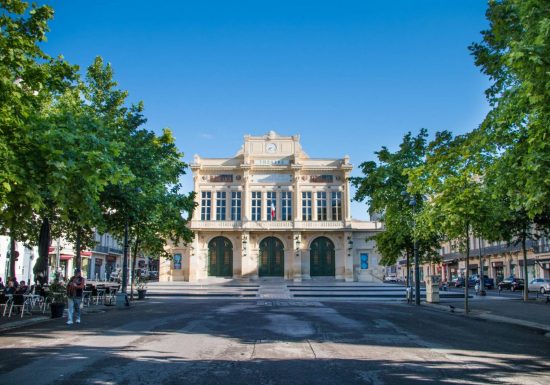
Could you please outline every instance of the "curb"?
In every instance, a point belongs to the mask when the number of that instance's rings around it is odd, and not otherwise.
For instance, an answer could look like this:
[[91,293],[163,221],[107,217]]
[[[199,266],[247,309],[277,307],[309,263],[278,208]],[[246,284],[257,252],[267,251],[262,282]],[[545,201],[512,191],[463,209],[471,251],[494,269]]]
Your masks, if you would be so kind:
[[[496,315],[486,312],[474,311],[470,311],[468,317],[486,320],[488,321],[504,323],[531,328],[531,329],[535,329],[546,333],[545,336],[550,337],[550,325],[546,325],[534,322]],[[464,314],[465,313],[464,309],[456,307],[450,308],[450,305],[443,305],[424,302],[422,304],[435,309],[448,312],[460,314]]]

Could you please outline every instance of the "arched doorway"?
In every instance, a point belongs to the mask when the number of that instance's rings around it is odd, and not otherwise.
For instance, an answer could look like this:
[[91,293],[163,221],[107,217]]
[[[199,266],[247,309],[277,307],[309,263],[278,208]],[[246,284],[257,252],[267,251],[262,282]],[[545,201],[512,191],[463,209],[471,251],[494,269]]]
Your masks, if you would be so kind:
[[335,276],[335,248],[333,242],[329,239],[325,237],[318,237],[312,243],[310,249],[310,276]]
[[284,276],[284,246],[280,240],[274,237],[268,237],[260,242],[259,275],[262,276]]
[[232,244],[229,239],[220,236],[213,239],[208,243],[209,267],[208,272],[209,276],[229,277],[233,275],[233,253]]

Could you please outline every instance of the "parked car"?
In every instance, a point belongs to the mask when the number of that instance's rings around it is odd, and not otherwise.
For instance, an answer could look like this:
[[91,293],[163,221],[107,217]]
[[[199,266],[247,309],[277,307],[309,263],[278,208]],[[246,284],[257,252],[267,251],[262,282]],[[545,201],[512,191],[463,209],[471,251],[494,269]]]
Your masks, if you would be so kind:
[[506,278],[498,284],[498,287],[499,291],[504,289],[508,289],[512,291],[518,290],[524,288],[524,281],[523,279],[515,278]]
[[[494,279],[490,278],[486,275],[484,275],[484,284],[486,289],[493,289],[495,285],[494,284]],[[477,274],[475,274],[471,276],[471,279],[477,284],[479,281],[479,275]]]
[[384,282],[397,282],[397,275],[395,274],[388,274],[388,275],[384,277]]
[[[462,277],[457,277],[451,281],[451,286],[458,288],[464,287],[464,285],[465,279]],[[474,287],[476,281],[471,279],[471,277],[469,277],[468,282],[468,287]]]
[[541,278],[537,278],[528,283],[528,289],[529,291],[540,292],[541,294],[550,293],[550,279]]

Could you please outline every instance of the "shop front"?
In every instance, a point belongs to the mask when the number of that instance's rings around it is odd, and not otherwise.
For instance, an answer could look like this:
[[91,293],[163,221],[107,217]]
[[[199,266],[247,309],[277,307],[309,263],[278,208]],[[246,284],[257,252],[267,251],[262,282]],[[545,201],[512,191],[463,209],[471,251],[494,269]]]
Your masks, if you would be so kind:
[[501,260],[496,262],[492,262],[491,266],[493,271],[492,270],[492,275],[495,280],[496,285],[504,279],[504,264]]

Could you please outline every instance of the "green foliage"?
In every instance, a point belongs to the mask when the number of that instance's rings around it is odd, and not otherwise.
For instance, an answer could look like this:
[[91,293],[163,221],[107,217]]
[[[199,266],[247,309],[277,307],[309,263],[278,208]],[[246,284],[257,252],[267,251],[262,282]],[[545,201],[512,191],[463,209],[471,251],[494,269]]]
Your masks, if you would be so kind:
[[[502,153],[510,152],[515,159],[514,169],[516,173],[508,191],[519,189],[524,193],[509,198],[513,210],[525,208],[531,218],[541,214],[547,216],[550,209],[550,73],[550,7],[549,1],[531,0],[503,0],[490,2],[486,17],[490,23],[489,29],[483,32],[483,41],[471,45],[470,49],[474,56],[476,64],[494,82],[485,94],[493,107],[480,127],[480,139],[487,143],[493,143],[498,146],[494,156],[498,160]],[[505,158],[503,163],[510,163]]]
[[377,153],[378,163],[372,161],[363,163],[360,166],[364,176],[351,178],[351,182],[357,189],[354,199],[358,201],[366,200],[371,214],[376,213],[381,214],[381,220],[384,224],[384,232],[373,237],[382,256],[381,264],[393,265],[402,255],[412,253],[415,235],[419,245],[419,255],[426,259],[430,259],[436,255],[435,251],[439,245],[437,232],[430,230],[414,233],[415,226],[413,226],[416,214],[423,206],[422,198],[417,199],[416,212],[411,206],[408,198],[403,195],[409,185],[407,170],[411,170],[423,164],[426,148],[427,131],[423,128],[415,138],[410,132],[405,135],[398,151],[391,153],[385,146]]
[[138,291],[139,290],[145,290],[147,289],[148,281],[149,281],[147,277],[139,276],[136,282]]
[[[0,5],[2,11],[0,15],[0,204],[3,208],[0,212],[0,234],[9,235],[12,239],[36,244],[41,220],[36,214],[50,205],[42,193],[42,175],[36,167],[42,161],[38,154],[38,148],[42,142],[42,138],[36,141],[35,130],[45,111],[55,96],[66,91],[71,85],[76,76],[76,68],[65,62],[62,57],[53,58],[41,50],[40,44],[45,40],[49,21],[53,15],[53,10],[47,6],[30,5],[18,0],[1,0]],[[12,259],[10,275],[14,274],[15,265]]]
[[78,68],[69,65],[60,57],[54,60],[40,49],[54,11],[48,6],[29,6],[21,1],[0,0],[2,11],[0,15],[0,198],[0,233],[33,244],[37,243],[40,225],[45,217],[52,224],[52,236],[62,236],[73,242],[78,238],[84,248],[93,246],[93,228],[110,231],[120,239],[127,219],[141,249],[161,254],[168,239],[190,241],[192,234],[181,214],[194,209],[193,194],[181,194],[179,179],[187,167],[170,131],[166,129],[160,136],[141,127],[145,122],[142,103],[127,107],[127,92],[117,89],[111,66],[98,57],[88,69],[85,80],[81,81],[77,74]]
[[468,134],[454,137],[450,132],[444,131],[436,134],[436,138],[429,144],[425,164],[409,171],[411,182],[411,192],[428,196],[428,201],[423,210],[419,221],[424,228],[441,231],[450,239],[466,238],[471,228],[474,233],[480,234],[487,228],[486,224],[491,222],[491,203],[487,196],[483,181],[483,171],[488,159],[485,154],[476,150],[476,143]]
[[67,299],[67,288],[63,282],[57,279],[50,284],[47,294],[48,298],[54,303],[66,303]]

